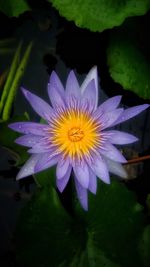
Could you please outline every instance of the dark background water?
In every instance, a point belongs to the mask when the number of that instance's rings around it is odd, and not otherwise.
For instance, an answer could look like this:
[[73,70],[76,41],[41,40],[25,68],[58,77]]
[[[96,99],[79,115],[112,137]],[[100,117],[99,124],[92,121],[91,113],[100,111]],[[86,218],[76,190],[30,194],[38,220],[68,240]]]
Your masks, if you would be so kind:
[[[93,65],[97,65],[100,79],[99,82],[101,89],[99,96],[100,103],[109,97],[119,94],[123,95],[122,105],[126,107],[146,103],[145,101],[129,91],[123,91],[120,85],[113,82],[108,72],[106,56],[106,52],[110,31],[107,30],[100,34],[91,32],[85,29],[77,28],[72,22],[68,22],[59,16],[58,12],[48,4],[41,5],[39,1],[31,3],[33,7],[33,11],[24,13],[18,18],[9,18],[0,12],[0,38],[13,38],[16,40],[12,43],[11,47],[15,49],[20,40],[24,40],[24,49],[31,40],[34,40],[34,45],[21,85],[42,97],[48,101],[47,90],[47,84],[51,70],[56,70],[64,85],[70,69],[74,69],[81,84],[87,73]],[[17,172],[16,168],[10,166],[10,157],[7,151],[1,148],[0,153],[0,232],[0,266],[16,266],[13,251],[13,233],[15,226],[17,215],[20,209],[29,198],[35,187],[32,178],[27,178],[25,182],[19,183],[15,181],[15,176]],[[121,130],[129,132],[135,135],[139,138],[139,142],[129,146],[124,151],[128,158],[139,154],[144,155],[149,153],[150,119],[150,112],[147,110],[135,118],[117,127]],[[132,180],[127,184],[130,189],[135,191],[140,202],[144,204],[147,193],[150,192],[149,177],[149,162],[147,161],[130,169],[132,179],[138,176],[137,180]],[[13,113],[19,115],[27,111],[33,121],[39,119],[29,106],[19,90],[14,105]],[[14,54],[8,54],[6,55],[0,55],[0,67],[2,72],[10,64]],[[142,23],[145,23],[145,29],[150,21],[150,13],[148,13],[145,20],[141,17],[136,19]],[[147,39],[140,43],[144,47],[150,45],[150,32],[147,31]]]

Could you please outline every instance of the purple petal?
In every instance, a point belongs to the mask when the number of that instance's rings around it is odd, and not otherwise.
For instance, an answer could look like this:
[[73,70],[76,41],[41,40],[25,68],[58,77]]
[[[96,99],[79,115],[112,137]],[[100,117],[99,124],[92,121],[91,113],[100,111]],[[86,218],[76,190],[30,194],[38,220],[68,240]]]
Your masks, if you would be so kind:
[[39,97],[31,93],[27,90],[23,88],[22,87],[22,91],[26,98],[28,100],[32,107],[39,115],[40,116],[45,119],[48,120],[51,116],[53,112],[53,109],[43,100]]
[[89,169],[89,185],[88,189],[94,194],[96,194],[97,188],[97,177],[96,176],[90,168]]
[[30,149],[29,148],[28,153],[42,153],[49,152],[49,154],[53,152],[53,149],[51,149],[50,144],[47,142],[48,141],[42,138],[39,142]]
[[88,188],[89,182],[89,169],[86,163],[82,161],[81,164],[77,163],[79,164],[75,164],[75,166],[73,168],[75,175],[77,179],[82,186],[82,187],[87,188]]
[[63,191],[67,184],[69,180],[71,173],[72,168],[70,164],[69,168],[68,168],[66,173],[64,177],[60,179],[58,179],[56,180],[56,184],[60,192],[64,192]]
[[78,181],[79,180],[75,179],[75,184],[78,198],[82,207],[83,207],[83,209],[87,211],[88,209],[88,198],[87,189],[86,189],[83,187],[81,185]]
[[35,172],[39,172],[48,168],[52,167],[54,165],[59,161],[60,157],[59,155],[51,154],[48,152],[46,153],[40,154],[40,158],[37,162],[35,166]]
[[133,107],[129,108],[125,110],[124,111],[118,119],[113,125],[116,125],[130,119],[130,118],[134,117],[149,107],[149,105],[147,104],[142,104],[144,105],[140,105]]
[[41,140],[42,136],[35,135],[29,134],[27,135],[25,135],[20,137],[15,140],[15,144],[16,143],[23,146],[31,147],[36,144]]
[[107,139],[111,142],[110,143],[114,144],[118,144],[122,145],[125,144],[129,144],[137,141],[139,139],[134,136],[130,134],[123,132],[115,130],[111,130],[113,131],[108,131],[107,130],[106,135],[108,134],[109,138]]
[[97,68],[95,65],[89,72],[86,77],[81,86],[81,93],[83,94],[86,89],[86,88],[90,81],[94,79],[95,83],[95,90],[96,88],[95,97],[96,101],[95,104],[97,108],[98,102],[98,79]]
[[103,103],[99,106],[97,110],[100,112],[108,112],[113,110],[117,108],[120,103],[122,96],[118,95],[120,96],[115,96],[108,99]]
[[26,177],[35,173],[35,172],[34,168],[37,162],[40,158],[40,157],[39,153],[38,155],[32,155],[29,159],[23,166],[20,170],[16,178],[16,180],[18,180],[22,178]]
[[117,162],[111,160],[107,158],[105,158],[106,163],[108,167],[108,170],[112,173],[123,178],[127,178],[128,176],[125,170],[121,164]]
[[97,112],[97,109],[96,112],[94,114],[95,119],[99,120],[101,126],[101,130],[105,129],[106,128],[111,127],[114,122],[118,119],[123,111],[123,109],[119,108],[120,109],[116,109],[112,111],[107,112],[102,114]]
[[114,161],[117,161],[123,163],[127,162],[127,161],[118,149],[111,144],[107,142],[107,143],[104,144],[102,149],[100,149],[100,153],[106,157]]
[[93,171],[96,175],[96,176],[106,183],[108,184],[110,183],[110,179],[109,174],[106,163],[105,162],[100,156],[96,156],[94,160],[92,165],[90,166]]
[[41,136],[44,136],[45,135],[45,131],[49,130],[49,126],[44,124],[29,122],[14,122],[16,123],[9,124],[8,127],[17,132],[25,134],[33,134]]
[[60,90],[57,90],[59,89],[51,84],[48,84],[48,93],[51,103],[53,107],[61,107],[59,106],[64,107],[65,105],[65,100],[64,96]]
[[70,72],[67,79],[66,85],[66,89],[65,94],[66,92],[66,97],[75,96],[73,97],[79,98],[81,94],[80,91],[79,85],[76,77],[73,71],[70,71]]
[[64,88],[58,76],[54,70],[51,74],[50,78],[49,83],[57,89],[57,92],[58,90],[60,94],[64,96],[65,93]]
[[87,101],[90,105],[90,109],[93,110],[95,110],[97,106],[97,101],[96,96],[97,98],[97,93],[95,84],[95,80],[94,79],[90,81],[84,91],[82,95],[82,97],[83,101]]
[[65,158],[67,159],[62,159],[58,162],[56,170],[56,175],[57,179],[60,179],[64,177],[69,167],[70,163],[69,158]]

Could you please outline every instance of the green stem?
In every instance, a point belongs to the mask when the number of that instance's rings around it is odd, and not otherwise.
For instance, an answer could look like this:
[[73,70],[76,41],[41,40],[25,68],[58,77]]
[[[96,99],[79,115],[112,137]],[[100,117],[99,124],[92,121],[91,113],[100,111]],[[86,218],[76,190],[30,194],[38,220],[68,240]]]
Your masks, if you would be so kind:
[[0,105],[0,115],[2,111],[2,110],[4,106],[5,101],[7,97],[13,81],[16,71],[18,64],[19,64],[20,54],[22,43],[21,41],[20,44],[19,44],[13,59],[10,69],[5,85],[3,91],[1,98]]
[[139,157],[129,160],[125,163],[123,164],[126,165],[133,164],[144,161],[145,160],[146,160],[150,159],[150,155],[146,155],[146,156]]
[[4,121],[8,120],[10,115],[12,106],[16,93],[17,90],[19,86],[20,82],[21,79],[24,73],[29,58],[33,43],[31,42],[28,46],[26,50],[19,66],[16,72],[16,74],[11,87],[7,98],[6,104],[5,104],[2,116],[2,118]]

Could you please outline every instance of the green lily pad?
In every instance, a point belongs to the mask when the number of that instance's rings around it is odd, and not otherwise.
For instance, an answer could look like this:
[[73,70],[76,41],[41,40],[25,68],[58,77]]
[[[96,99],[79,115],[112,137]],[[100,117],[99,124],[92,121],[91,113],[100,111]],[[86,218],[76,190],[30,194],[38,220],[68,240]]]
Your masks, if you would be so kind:
[[107,52],[107,58],[109,69],[110,74],[114,81],[122,85],[123,89],[131,90],[139,96],[145,99],[150,99],[150,65],[146,59],[146,58],[137,47],[135,41],[131,38],[129,39],[127,34],[121,32],[117,32],[112,34],[111,38]]
[[134,195],[126,189],[124,185],[116,182],[109,186],[99,182],[97,196],[89,195],[89,212],[83,211],[77,203],[75,215],[71,216],[63,207],[53,186],[44,186],[41,191],[38,191],[22,210],[17,224],[16,233],[17,259],[25,267],[35,266],[38,267],[47,267],[51,266],[56,267],[81,267],[85,266],[90,267],[97,267],[101,266],[110,267],[122,267],[131,266],[142,267],[140,257],[138,250],[139,237],[143,229],[143,216],[140,205],[136,201]]
[[65,1],[57,0],[49,0],[53,5],[61,13],[59,14],[63,16],[67,19],[72,21],[73,20],[77,26],[84,28],[90,29],[92,31],[97,31],[101,32],[106,29],[109,29],[121,24],[127,17],[132,16],[142,15],[146,13],[150,6],[149,0],[126,0],[122,1],[118,0],[111,0],[107,1],[101,0],[92,0],[94,1],[88,0],[84,1],[76,0],[63,0]]
[[55,187],[56,168],[54,167],[50,167],[52,168],[46,169],[46,170],[41,172],[34,175],[34,178],[37,184],[41,187],[48,187],[52,186]]
[[0,3],[0,10],[6,14],[8,16],[18,16],[22,13],[28,10],[30,10],[29,6],[26,0],[1,0]]
[[138,252],[138,246],[141,232],[143,229],[144,222],[142,212],[141,213],[142,208],[136,201],[135,195],[127,190],[123,184],[116,182],[112,182],[111,185],[107,185],[101,182],[100,182],[98,187],[98,191],[96,196],[90,194],[89,199],[89,211],[85,214],[78,205],[78,211],[80,215],[85,221],[87,228],[88,234],[94,246],[100,249],[104,254],[106,258],[125,267],[128,266],[137,266],[141,267],[142,265],[139,253]]
[[150,261],[150,225],[146,226],[143,232],[139,248],[140,248],[140,251],[143,259],[144,265],[145,267],[149,267]]
[[33,266],[42,267],[57,266],[65,261],[71,261],[75,254],[79,253],[82,246],[84,246],[85,238],[85,232],[83,232],[81,225],[74,221],[67,213],[61,205],[58,198],[56,191],[51,187],[49,188],[45,188],[36,194],[30,203],[23,209],[19,220],[17,229],[16,236],[18,251],[18,259],[23,265],[28,267]]
[[101,266],[112,267],[121,267],[119,265],[106,258],[103,252],[97,249],[91,241],[91,240],[86,243],[87,239],[86,230],[82,222],[72,218],[66,212],[59,201],[56,191],[51,186],[49,189],[44,188],[43,190],[39,191],[22,211],[20,218],[18,222],[16,236],[18,251],[17,257],[19,262],[28,267],[32,266],[43,267],[55,266],[62,267],[81,267],[85,266],[90,267],[97,267]]

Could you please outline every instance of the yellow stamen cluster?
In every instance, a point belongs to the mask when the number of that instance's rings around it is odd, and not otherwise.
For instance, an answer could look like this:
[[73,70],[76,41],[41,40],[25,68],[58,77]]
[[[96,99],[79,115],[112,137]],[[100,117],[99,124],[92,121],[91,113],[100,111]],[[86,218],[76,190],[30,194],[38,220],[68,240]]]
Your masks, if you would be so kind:
[[76,110],[72,109],[66,111],[62,113],[58,116],[54,120],[51,127],[51,132],[52,136],[51,138],[51,142],[58,147],[60,152],[61,152],[66,156],[71,156],[69,157],[74,158],[76,157],[80,159],[84,156],[88,156],[90,154],[91,150],[95,150],[95,149],[100,142],[100,138],[99,134],[97,130],[98,126],[94,119],[87,112],[80,110]]

